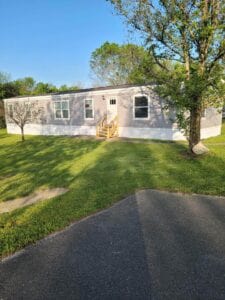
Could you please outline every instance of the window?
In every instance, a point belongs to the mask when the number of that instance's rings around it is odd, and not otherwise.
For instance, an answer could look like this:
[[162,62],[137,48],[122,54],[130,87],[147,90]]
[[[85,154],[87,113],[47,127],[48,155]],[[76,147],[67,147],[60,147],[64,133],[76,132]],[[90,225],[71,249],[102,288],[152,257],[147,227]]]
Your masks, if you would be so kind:
[[148,98],[147,96],[136,96],[134,99],[134,118],[137,119],[147,119],[149,117],[149,113]]
[[54,104],[54,109],[55,119],[69,119],[70,115],[69,117],[69,101],[67,100],[64,100],[60,101],[55,101]]
[[10,118],[13,118],[13,104],[8,104],[8,114]]
[[89,100],[85,100],[85,119],[92,119],[94,118],[93,113],[93,100],[91,99]]
[[110,105],[116,105],[116,99],[110,99]]

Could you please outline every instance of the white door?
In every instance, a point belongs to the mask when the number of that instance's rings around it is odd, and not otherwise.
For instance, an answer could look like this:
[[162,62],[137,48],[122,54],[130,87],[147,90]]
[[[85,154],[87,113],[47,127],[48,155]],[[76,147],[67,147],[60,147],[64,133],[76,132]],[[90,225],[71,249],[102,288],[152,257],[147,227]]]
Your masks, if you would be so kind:
[[117,99],[113,98],[109,98],[111,99],[108,99],[107,106],[107,121],[108,123],[112,121],[117,115]]

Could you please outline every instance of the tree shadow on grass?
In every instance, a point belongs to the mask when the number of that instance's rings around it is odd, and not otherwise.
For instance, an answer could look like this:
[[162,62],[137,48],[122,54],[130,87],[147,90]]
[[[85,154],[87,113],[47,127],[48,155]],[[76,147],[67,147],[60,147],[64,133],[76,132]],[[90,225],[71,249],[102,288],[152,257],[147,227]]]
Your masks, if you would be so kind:
[[[51,154],[55,147],[58,151],[63,152],[63,165],[65,161],[69,163],[63,171],[59,170],[54,172],[54,177],[50,176],[53,166],[56,170],[60,161],[57,157],[51,161],[47,166],[45,165],[46,157],[42,151],[43,145],[39,151],[32,154],[34,158],[40,156],[45,158],[40,165],[39,161],[33,162],[38,164],[39,168],[43,167],[47,172],[42,179],[42,175],[38,174],[38,181],[34,182],[36,174],[32,172],[33,166],[28,165],[22,170],[28,172],[29,176],[30,189],[48,183],[48,186],[64,186],[69,188],[69,192],[59,197],[11,212],[0,216],[0,222],[2,230],[0,252],[8,253],[42,237],[55,230],[61,229],[73,221],[110,205],[125,195],[132,192],[137,188],[143,187],[144,173],[138,176],[134,175],[143,167],[140,161],[136,160],[136,151],[142,151],[147,157],[151,156],[148,149],[144,150],[144,147],[134,144],[125,145],[121,152],[121,143],[114,144],[103,142],[94,142],[92,146],[89,145],[90,142],[78,141],[79,155],[75,155],[76,159],[71,154],[67,155],[64,153],[71,151],[70,146],[66,145],[63,149],[63,143],[57,138],[57,144],[48,152]],[[20,162],[19,157],[15,164]],[[79,166],[76,170],[76,161]],[[131,165],[133,160],[136,165]],[[127,162],[131,162],[130,166]]]
[[1,147],[1,152],[4,153],[4,159],[0,161],[0,165],[2,182],[0,189],[1,199],[5,200],[30,194],[31,192],[40,187],[67,187],[69,183],[74,179],[68,171],[70,167],[71,163],[76,164],[80,157],[92,152],[95,148],[99,146],[99,142],[95,141],[91,142],[87,142],[80,140],[70,140],[68,143],[68,138],[62,137],[33,137],[23,143],[17,142],[14,147],[10,146]]
[[[225,164],[219,157],[211,156],[200,159],[184,159],[182,153],[186,148],[181,144],[144,144],[112,142],[113,143],[72,139],[55,137],[47,141],[50,146],[46,147],[46,140],[31,140],[32,145],[27,145],[28,149],[34,158],[35,167],[26,163],[26,155],[18,153],[15,164],[20,164],[20,154],[25,161],[24,171],[28,173],[30,178],[28,184],[30,190],[46,184],[50,187],[63,186],[69,188],[69,192],[56,198],[0,216],[0,222],[2,229],[1,245],[0,249],[1,253],[9,253],[54,231],[63,228],[71,222],[109,206],[125,196],[133,193],[137,190],[146,188],[199,193],[205,189],[203,193],[216,193],[221,191],[220,187],[221,177],[218,186],[213,187],[214,179],[206,185],[203,180],[210,174]],[[40,174],[34,172],[36,167],[43,170]],[[216,180],[223,174],[219,172]],[[8,171],[6,163],[4,171]],[[46,148],[47,154],[42,150]],[[45,147],[40,146],[40,141]]]
[[4,129],[4,133],[2,129],[0,129],[1,130],[0,137],[2,142],[2,139],[8,138],[8,135],[6,131]]
[[[2,276],[5,285],[9,281],[15,296],[17,287],[22,286],[27,273],[33,274],[32,288],[41,299],[40,285],[45,293],[70,299],[97,299],[102,298],[129,299],[131,295],[136,299],[208,299],[224,297],[223,273],[224,269],[221,258],[224,253],[221,236],[214,233],[224,231],[224,218],[221,212],[222,202],[214,204],[212,199],[198,200],[188,196],[174,195],[168,200],[168,194],[159,196],[156,191],[152,198],[144,204],[138,194],[119,204],[108,211],[75,225],[78,230],[60,233],[61,238],[54,238],[42,242],[41,247],[32,248],[30,253],[25,252],[14,265],[13,260],[9,261],[8,270],[14,269],[13,281],[3,264]],[[185,148],[181,145],[150,145],[134,144],[108,143],[103,142],[93,150],[95,158],[86,155],[86,162],[77,174],[73,168],[66,171],[74,177],[69,184],[70,190],[67,194],[16,212],[15,224],[6,228],[2,251],[6,251],[7,244],[18,248],[63,227],[73,221],[110,205],[127,194],[146,187],[195,192],[202,189],[202,177],[213,172],[224,163],[223,159],[212,155],[198,159],[185,159],[182,154]],[[31,291],[31,285],[24,285],[23,291],[27,296]],[[211,192],[212,181],[205,191]],[[210,281],[211,276],[217,280]]]

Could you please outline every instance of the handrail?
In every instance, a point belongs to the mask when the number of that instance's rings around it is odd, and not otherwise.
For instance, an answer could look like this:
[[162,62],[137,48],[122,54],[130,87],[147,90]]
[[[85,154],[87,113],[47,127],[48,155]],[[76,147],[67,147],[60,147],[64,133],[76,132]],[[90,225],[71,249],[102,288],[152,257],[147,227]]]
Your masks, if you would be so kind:
[[106,132],[106,137],[109,138],[110,138],[118,134],[118,119],[117,115],[109,124],[106,123],[107,119],[107,116],[105,115],[102,120],[99,121],[96,126],[96,134],[98,138],[100,135],[100,131],[104,129]]
[[107,115],[104,115],[102,119],[97,123],[96,128],[96,135],[99,136],[99,134],[100,130],[104,127],[104,123],[105,123],[107,119]]
[[117,116],[109,123],[108,127],[107,136],[109,138],[113,137],[118,129],[118,118]]

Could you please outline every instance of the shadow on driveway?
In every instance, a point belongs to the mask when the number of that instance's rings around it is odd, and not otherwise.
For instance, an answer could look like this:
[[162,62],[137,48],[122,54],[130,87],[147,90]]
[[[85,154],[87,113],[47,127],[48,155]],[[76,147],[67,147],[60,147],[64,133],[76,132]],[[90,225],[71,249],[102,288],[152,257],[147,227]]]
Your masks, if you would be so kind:
[[136,193],[108,209],[74,224],[65,230],[49,237],[4,260],[0,265],[0,299],[105,299],[193,299],[225,299],[225,198],[206,196],[186,195],[162,192],[151,190],[145,190]]

